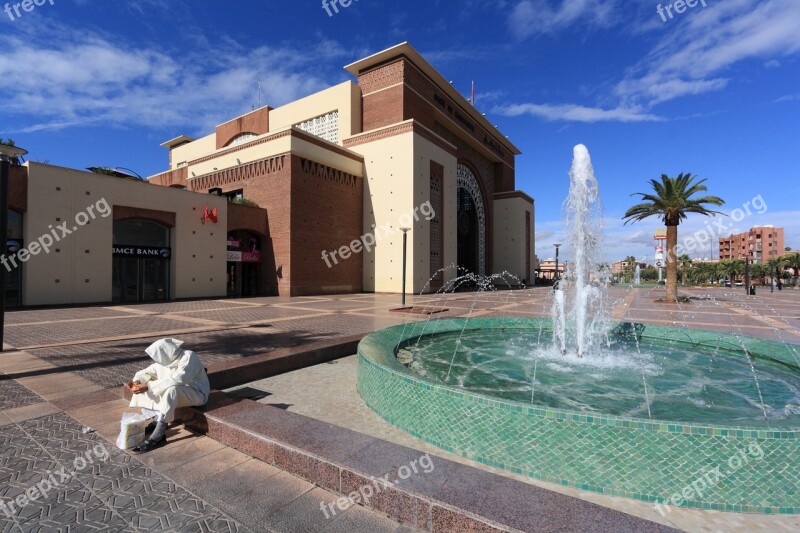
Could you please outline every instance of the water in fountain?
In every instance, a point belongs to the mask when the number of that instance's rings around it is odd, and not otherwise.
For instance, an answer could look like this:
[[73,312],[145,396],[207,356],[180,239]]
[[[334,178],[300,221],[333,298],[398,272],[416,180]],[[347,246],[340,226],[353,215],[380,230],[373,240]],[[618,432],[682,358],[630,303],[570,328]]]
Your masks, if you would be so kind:
[[633,283],[637,285],[641,285],[641,269],[639,264],[637,264],[635,270]]
[[582,357],[601,344],[607,333],[607,312],[604,305],[604,294],[600,287],[600,278],[597,267],[602,235],[602,218],[598,183],[596,179],[588,150],[584,145],[577,145],[573,151],[573,162],[569,173],[570,179],[569,194],[565,202],[567,231],[573,259],[569,264],[563,281],[556,287],[552,313],[555,345],[563,355],[573,348],[578,357]]

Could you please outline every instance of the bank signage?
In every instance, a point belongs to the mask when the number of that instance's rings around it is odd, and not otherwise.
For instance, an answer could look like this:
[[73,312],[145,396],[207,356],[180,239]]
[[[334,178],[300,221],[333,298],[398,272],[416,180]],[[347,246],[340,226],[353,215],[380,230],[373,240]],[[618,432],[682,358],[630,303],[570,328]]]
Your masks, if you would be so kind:
[[171,257],[171,248],[128,245],[113,245],[113,256],[134,257],[145,257],[162,258],[167,259]]

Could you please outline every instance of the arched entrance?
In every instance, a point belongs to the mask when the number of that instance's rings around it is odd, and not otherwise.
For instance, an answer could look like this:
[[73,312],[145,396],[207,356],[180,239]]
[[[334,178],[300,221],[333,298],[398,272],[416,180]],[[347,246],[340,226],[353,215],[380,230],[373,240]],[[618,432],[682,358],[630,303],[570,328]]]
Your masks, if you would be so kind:
[[484,203],[479,184],[474,174],[467,166],[459,164],[457,168],[457,258],[458,266],[476,274],[485,275],[486,271],[486,223]]

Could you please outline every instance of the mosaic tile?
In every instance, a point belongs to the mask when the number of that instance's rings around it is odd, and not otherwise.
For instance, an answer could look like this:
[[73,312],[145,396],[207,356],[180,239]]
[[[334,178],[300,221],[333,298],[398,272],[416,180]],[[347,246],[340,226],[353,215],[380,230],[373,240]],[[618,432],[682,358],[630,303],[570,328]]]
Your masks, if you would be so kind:
[[[464,321],[442,321],[393,327],[368,336],[359,347],[358,390],[365,402],[388,422],[432,444],[487,465],[584,490],[654,502],[672,501],[678,506],[769,513],[800,513],[800,465],[789,458],[800,457],[800,432],[726,427],[711,425],[671,423],[594,415],[530,406],[445,387],[412,374],[394,358],[393,349],[404,340],[423,334],[461,329]],[[747,351],[755,357],[768,357],[794,366],[794,351],[783,344],[745,337],[731,343],[730,336],[712,332],[677,330],[648,325],[643,334],[687,345]],[[539,329],[548,323],[537,319],[518,320],[474,319],[467,322],[467,328]],[[756,443],[764,453],[762,459],[745,451],[758,449]]]

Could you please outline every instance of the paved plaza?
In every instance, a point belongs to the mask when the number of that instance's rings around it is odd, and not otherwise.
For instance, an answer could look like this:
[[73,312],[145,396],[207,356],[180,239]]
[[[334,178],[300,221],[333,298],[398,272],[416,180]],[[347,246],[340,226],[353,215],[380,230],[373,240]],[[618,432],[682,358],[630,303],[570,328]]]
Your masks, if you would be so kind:
[[[114,447],[120,416],[127,408],[120,385],[150,361],[142,350],[160,337],[176,336],[198,353],[207,367],[318,342],[360,335],[405,322],[461,316],[549,316],[552,294],[546,287],[526,290],[411,297],[413,305],[446,308],[445,312],[430,316],[391,312],[399,303],[399,296],[379,294],[319,297],[210,300],[141,305],[23,310],[6,313],[5,351],[0,358],[0,499],[8,503],[64,467],[71,477],[20,509],[0,510],[0,531],[414,531],[377,512],[357,505],[328,519],[319,511],[322,502],[333,502],[340,496],[181,426],[169,430],[169,445],[142,456],[133,456]],[[800,344],[800,291],[761,292],[755,297],[730,289],[681,289],[690,303],[669,306],[657,302],[664,289],[614,287],[609,290],[613,319],[725,332]],[[236,387],[232,392],[263,403],[483,469],[492,470],[430,446],[383,422],[362,403],[355,391],[355,357],[345,358]],[[800,517],[752,515],[681,509],[664,519],[642,502],[593,494],[513,476],[523,481],[670,526],[691,531],[795,531],[800,529]],[[93,460],[84,466],[76,457]]]

